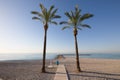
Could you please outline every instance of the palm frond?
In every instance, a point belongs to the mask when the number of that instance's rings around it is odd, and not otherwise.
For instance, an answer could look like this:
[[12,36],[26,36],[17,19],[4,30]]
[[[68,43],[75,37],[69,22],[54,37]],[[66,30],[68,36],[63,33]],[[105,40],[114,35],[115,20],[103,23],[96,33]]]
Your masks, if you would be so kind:
[[42,20],[40,18],[36,17],[32,17],[32,19],[37,20]]
[[71,11],[72,18],[75,18],[75,15],[73,11]]
[[54,15],[53,19],[54,18],[60,18],[62,17],[58,15]]
[[39,13],[38,16],[44,18],[44,15],[41,13]]
[[78,7],[78,5],[76,5],[75,8],[75,12],[76,18],[80,15],[80,11],[81,11]]
[[67,28],[72,28],[69,26],[65,26],[61,29],[63,30]]
[[54,16],[58,9],[56,9],[52,12],[51,13],[50,18],[54,17]]
[[87,13],[83,15],[80,20],[82,21],[89,18],[93,17],[93,14],[92,14]]
[[73,17],[67,12],[65,12],[65,15],[70,19]]
[[79,27],[77,27],[78,30],[83,30]]
[[57,22],[53,21],[50,21],[50,23],[57,25]]
[[30,13],[37,15],[39,15],[39,12],[35,11],[33,11]]
[[78,10],[78,5],[76,5],[75,8],[75,12],[79,11]]
[[[32,14],[38,15],[35,17],[32,18],[33,19],[39,20],[43,22],[43,24],[45,24],[50,22],[50,23],[57,24],[57,22],[54,21],[52,21],[54,18],[61,18],[61,16],[58,15],[56,15],[56,13],[58,9],[54,9],[54,5],[50,6],[49,10],[47,10],[47,8],[44,7],[44,5],[40,4],[39,6],[40,6],[41,12],[33,11],[31,12]],[[54,10],[53,10],[54,9]]]
[[41,4],[40,3],[40,7],[43,15],[46,17],[47,13],[46,15],[47,12],[47,9]]
[[49,16],[54,7],[54,5],[52,5],[49,10],[48,12]]
[[41,10],[44,10],[45,8],[40,2],[40,6]]
[[81,12],[80,8],[79,10],[77,5],[75,8],[75,18],[78,20],[81,16],[80,12]]
[[91,28],[89,25],[85,24],[81,24],[81,27]]
[[65,12],[65,14],[68,18],[68,21],[63,21],[59,23],[62,24],[66,24],[66,26],[61,29],[63,30],[67,28],[70,28],[70,26],[74,29],[75,28],[81,30],[82,30],[82,27],[92,28],[90,26],[86,24],[82,24],[82,21],[89,18],[93,17],[93,14],[85,13],[87,14],[81,15],[81,9],[77,8],[79,7],[77,5],[75,8],[75,11]]
[[63,21],[59,23],[60,25],[63,24],[68,24],[68,22],[64,21]]
[[80,14],[80,9],[77,13],[76,11],[76,16],[74,16],[78,19],[79,19],[81,15]]

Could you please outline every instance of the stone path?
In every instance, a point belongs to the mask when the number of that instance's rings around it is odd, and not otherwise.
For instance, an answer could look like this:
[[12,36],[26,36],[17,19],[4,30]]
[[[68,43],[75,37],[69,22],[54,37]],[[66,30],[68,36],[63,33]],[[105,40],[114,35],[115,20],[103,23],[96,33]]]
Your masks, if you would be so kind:
[[65,67],[64,65],[58,65],[58,67],[55,75],[54,80],[68,80],[68,79]]

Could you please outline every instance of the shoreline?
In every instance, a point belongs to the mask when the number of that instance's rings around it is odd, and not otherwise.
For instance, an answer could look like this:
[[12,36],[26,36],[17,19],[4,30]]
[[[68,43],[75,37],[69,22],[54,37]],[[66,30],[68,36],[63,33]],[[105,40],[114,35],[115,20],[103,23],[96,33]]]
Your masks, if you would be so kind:
[[[32,61],[42,61],[42,59],[28,59],[30,60],[23,59],[25,60],[20,59],[22,60],[0,60],[0,64],[2,62],[22,62],[26,61],[24,62],[29,61],[27,62]],[[118,60],[119,62],[120,59],[116,59],[106,58],[87,58],[79,57],[79,59],[90,59],[103,60]],[[46,59],[46,61],[48,61],[53,60],[53,61],[57,59],[57,58],[53,59]],[[64,57],[68,59],[69,58],[74,58],[75,59],[77,57]]]
[[[15,60],[42,60],[42,56],[43,56],[40,52],[39,54],[37,53],[35,54],[13,54],[15,55],[9,54],[1,54],[0,59],[0,61],[4,61]],[[120,54],[118,53],[113,53],[115,54],[111,53],[110,54],[106,53],[102,54],[104,53],[88,53],[84,54],[80,53],[79,56],[80,54],[80,58],[95,58],[100,59],[98,58],[103,59],[118,59],[119,61],[120,57]],[[68,57],[72,56],[75,57],[75,54],[71,53],[67,54],[68,53],[63,54],[65,53],[61,54],[49,53],[51,54],[47,54],[46,57],[46,59],[50,60],[48,59],[52,60],[50,59],[55,59],[57,57],[61,55],[61,56]]]

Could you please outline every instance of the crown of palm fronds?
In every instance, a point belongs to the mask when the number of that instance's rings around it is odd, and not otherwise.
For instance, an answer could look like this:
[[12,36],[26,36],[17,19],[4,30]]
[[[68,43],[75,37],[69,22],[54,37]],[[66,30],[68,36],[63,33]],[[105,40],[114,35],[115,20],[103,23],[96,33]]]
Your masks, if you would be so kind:
[[58,9],[54,9],[54,5],[51,6],[49,10],[47,10],[41,3],[40,6],[41,12],[33,11],[30,13],[37,15],[31,18],[37,20],[39,20],[43,22],[43,24],[45,24],[49,22],[55,24],[56,24],[58,23],[52,20],[56,18],[61,18],[61,16],[57,15],[56,14],[56,13]]
[[81,15],[81,9],[78,8],[78,6],[76,6],[75,9],[74,13],[73,11],[69,12],[65,12],[65,14],[68,18],[70,20],[66,21],[59,22],[61,23],[59,24],[64,24],[68,25],[62,28],[63,30],[67,28],[73,27],[74,28],[80,29],[81,31],[81,27],[83,27],[92,28],[90,26],[86,24],[82,24],[83,21],[91,17],[93,17],[93,14],[85,13],[87,14]]

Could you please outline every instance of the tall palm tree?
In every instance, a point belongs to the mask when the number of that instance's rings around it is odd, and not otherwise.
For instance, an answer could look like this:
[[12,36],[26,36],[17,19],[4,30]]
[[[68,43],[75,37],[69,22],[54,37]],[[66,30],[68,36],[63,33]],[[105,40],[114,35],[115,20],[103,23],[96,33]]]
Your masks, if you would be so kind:
[[68,21],[64,21],[60,22],[60,24],[64,24],[67,25],[63,27],[62,30],[66,29],[67,28],[71,28],[72,27],[73,28],[73,32],[75,41],[75,45],[76,55],[76,63],[77,69],[80,73],[81,70],[79,60],[78,46],[77,39],[78,30],[80,30],[85,27],[90,28],[91,28],[89,25],[81,23],[83,22],[83,21],[91,17],[93,17],[93,15],[88,13],[81,15],[81,9],[78,8],[78,6],[76,6],[75,9],[74,13],[73,11],[69,12],[65,12],[65,14],[68,18]]
[[54,9],[54,5],[52,5],[49,9],[48,11],[47,8],[45,8],[41,3],[40,6],[41,12],[33,11],[31,13],[37,16],[32,17],[32,19],[37,20],[39,20],[43,23],[44,27],[44,41],[43,54],[43,61],[42,72],[47,72],[45,71],[45,67],[46,53],[46,47],[47,33],[48,27],[48,23],[52,23],[57,25],[57,22],[53,21],[53,19],[62,17],[58,15],[56,15],[56,13],[58,9]]

